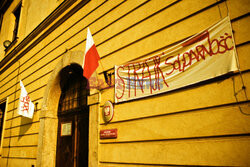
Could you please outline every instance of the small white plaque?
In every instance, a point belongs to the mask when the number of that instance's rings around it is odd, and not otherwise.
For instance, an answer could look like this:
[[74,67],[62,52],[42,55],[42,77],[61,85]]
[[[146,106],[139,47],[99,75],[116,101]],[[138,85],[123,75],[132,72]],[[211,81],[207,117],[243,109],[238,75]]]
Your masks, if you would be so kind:
[[65,123],[61,123],[61,136],[71,136],[72,130],[72,122],[69,122]]

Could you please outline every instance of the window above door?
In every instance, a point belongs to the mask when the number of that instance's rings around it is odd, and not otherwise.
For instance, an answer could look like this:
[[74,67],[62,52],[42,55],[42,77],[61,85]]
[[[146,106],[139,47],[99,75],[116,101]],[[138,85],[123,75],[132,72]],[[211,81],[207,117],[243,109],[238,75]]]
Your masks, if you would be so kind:
[[89,95],[89,91],[87,88],[87,79],[83,77],[82,73],[83,71],[81,67],[81,66],[74,64],[71,65],[66,67],[60,72],[60,81],[61,91],[62,91],[59,103],[58,114],[67,114],[73,112],[84,112],[84,110],[88,109],[87,104],[87,96]]

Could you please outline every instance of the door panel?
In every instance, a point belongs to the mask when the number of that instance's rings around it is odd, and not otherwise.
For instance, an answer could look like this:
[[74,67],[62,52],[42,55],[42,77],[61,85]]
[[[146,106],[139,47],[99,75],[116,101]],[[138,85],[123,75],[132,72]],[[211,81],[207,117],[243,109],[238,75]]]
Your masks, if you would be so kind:
[[78,151],[79,155],[78,162],[78,167],[87,167],[88,165],[88,143],[89,123],[89,119],[88,112],[84,113],[86,114],[80,115],[79,114],[78,121]]
[[[87,167],[88,165],[88,141],[89,135],[88,137],[89,127],[89,115],[87,111],[85,112],[79,112],[69,116],[70,115],[59,116],[58,119],[59,119],[58,123],[58,132],[56,162],[56,166],[59,167]],[[65,136],[61,136],[62,124],[68,123],[71,122],[72,124],[71,130],[71,135]]]
[[[56,162],[56,166],[59,167],[73,167],[74,165],[74,157],[75,135],[75,117],[73,116],[69,116],[71,117],[61,117],[59,118],[58,131],[57,147]],[[61,127],[62,123],[67,123],[70,122],[72,123],[72,127],[71,135],[67,136],[61,136]]]

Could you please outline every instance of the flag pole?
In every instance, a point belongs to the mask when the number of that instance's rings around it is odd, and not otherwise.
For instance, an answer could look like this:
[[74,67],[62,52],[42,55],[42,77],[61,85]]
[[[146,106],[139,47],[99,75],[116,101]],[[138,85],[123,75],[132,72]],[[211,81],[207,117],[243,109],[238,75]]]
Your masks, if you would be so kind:
[[[104,72],[104,68],[101,60],[100,58],[100,61],[99,61],[101,65],[103,73],[104,73],[104,78],[106,82],[106,77]],[[106,83],[108,84],[107,81]]]
[[12,130],[12,126],[14,114],[15,108],[16,95],[18,83],[19,81],[20,67],[20,61],[18,61],[18,72],[17,77],[15,90],[14,97],[13,109],[12,113],[12,117],[10,127],[10,134],[9,138],[10,136],[8,147],[8,153],[6,166],[8,167],[9,160],[10,150],[11,138]]

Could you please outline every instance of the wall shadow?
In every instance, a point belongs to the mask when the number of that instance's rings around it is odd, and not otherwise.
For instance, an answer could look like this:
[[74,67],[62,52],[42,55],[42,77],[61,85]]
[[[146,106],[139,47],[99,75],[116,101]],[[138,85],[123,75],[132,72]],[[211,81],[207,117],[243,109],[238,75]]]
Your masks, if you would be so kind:
[[21,127],[20,125],[18,140],[20,140],[26,133],[31,127],[32,125],[33,119],[27,118],[22,116],[21,119],[20,123]]

